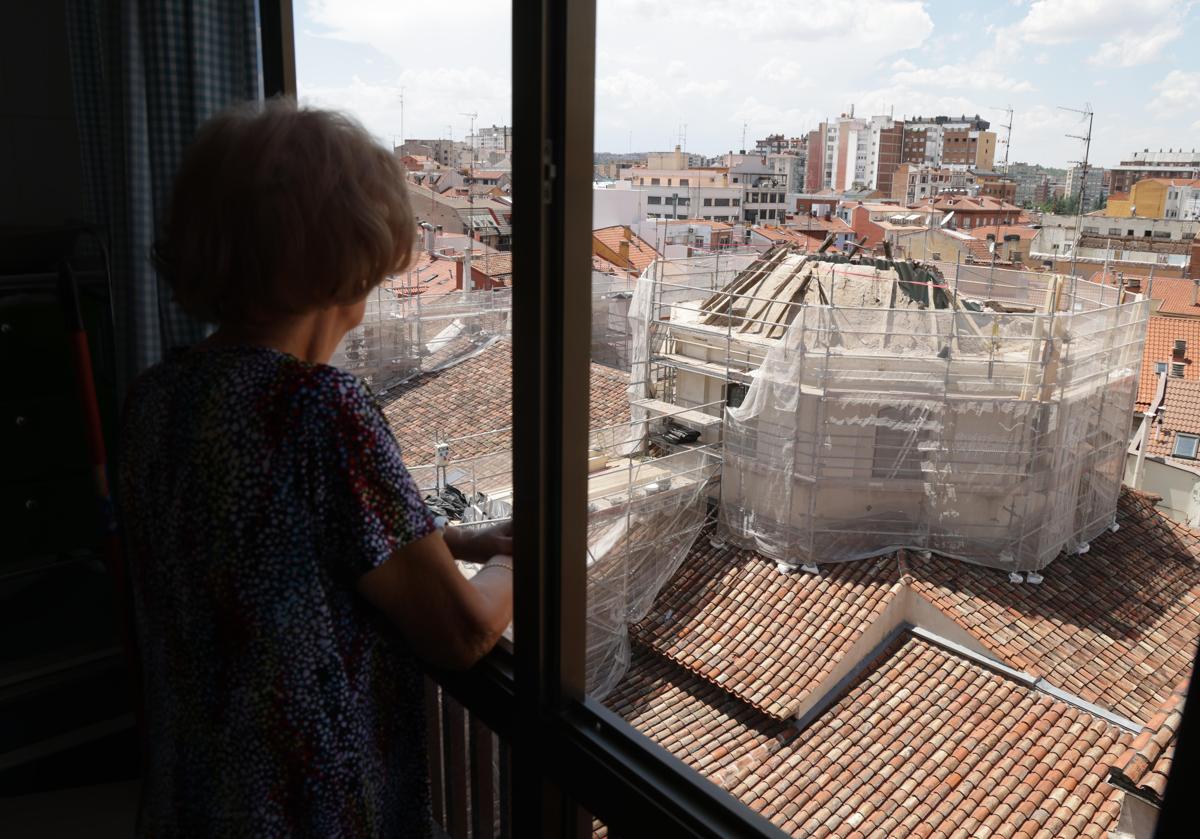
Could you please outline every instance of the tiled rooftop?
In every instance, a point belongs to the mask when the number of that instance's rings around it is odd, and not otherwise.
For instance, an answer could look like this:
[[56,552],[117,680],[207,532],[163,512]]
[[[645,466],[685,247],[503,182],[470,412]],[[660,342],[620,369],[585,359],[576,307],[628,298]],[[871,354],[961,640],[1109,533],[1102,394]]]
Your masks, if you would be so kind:
[[[409,467],[434,463],[434,436],[457,437],[503,429],[502,433],[456,442],[452,457],[467,458],[511,449],[512,399],[511,389],[512,369],[511,341],[501,339],[475,355],[440,370],[422,374],[392,389],[385,397],[383,410],[401,446],[405,462]],[[591,364],[591,426],[597,428],[628,420],[627,375],[609,367]]]
[[1187,672],[1200,630],[1200,542],[1197,533],[1155,511],[1151,496],[1124,490],[1118,512],[1119,531],[1098,537],[1086,555],[1061,556],[1045,570],[1042,584],[1012,584],[1001,571],[936,557],[925,560],[891,556],[822,566],[820,575],[779,573],[774,564],[752,551],[713,547],[702,537],[673,579],[663,588],[647,617],[632,629],[633,638],[766,714],[780,719],[797,715],[826,678],[851,666],[872,632],[885,631],[904,617],[901,596],[917,596],[941,615],[942,634],[954,631],[976,649],[1136,722],[1145,720]]
[[511,281],[513,270],[512,254],[508,252],[492,253],[472,257],[472,269],[496,279],[506,279]]
[[753,551],[712,547],[703,535],[675,576],[663,588],[647,617],[632,629],[633,637],[764,713],[781,720],[793,716],[812,690],[827,676],[892,600],[900,572],[894,558],[881,558],[827,566],[820,575],[785,574]]
[[1012,585],[1002,572],[941,558],[910,560],[913,575],[912,590],[930,601],[1006,664],[1045,678],[1049,683],[1135,721],[1145,721],[1187,673],[1200,631],[1200,541],[1196,532],[1154,510],[1152,497],[1124,489],[1118,508],[1119,531],[1098,536],[1087,555],[1061,556],[1045,569],[1041,585]]
[[[1172,458],[1174,454],[1176,435],[1180,433],[1200,435],[1200,381],[1190,381],[1186,379],[1174,379],[1167,377],[1162,409],[1159,414],[1161,421],[1153,423],[1149,436],[1147,448],[1148,455]],[[1200,461],[1184,461],[1192,466],[1200,466]]]
[[[594,230],[594,240],[601,244],[612,253],[604,255],[621,267],[630,268],[639,273],[651,264],[658,258],[658,254],[651,245],[626,227],[618,225]],[[628,264],[623,264],[619,258],[621,241],[629,241],[629,253]]]
[[1107,769],[1132,741],[1133,734],[1021,682],[907,633],[812,724],[733,787],[732,792],[790,834],[809,836],[936,836],[1104,837],[1120,814],[1119,791],[1104,781]]
[[671,751],[687,764],[720,785],[727,787],[775,751],[797,731],[792,723],[771,718],[733,697],[727,692],[639,645],[634,645],[630,667],[621,682],[603,703],[652,740]]
[[1175,743],[1183,713],[1188,685],[1187,679],[1181,682],[1115,763],[1109,777],[1112,782],[1153,801],[1160,801],[1165,793],[1167,777],[1172,764],[1175,748]]
[[846,234],[854,232],[852,227],[839,217],[833,215],[830,219],[798,213],[794,218],[788,219],[788,226],[798,231],[820,231],[825,233]]
[[[1143,411],[1153,399],[1158,378],[1155,372],[1155,362],[1184,361],[1184,380],[1200,381],[1200,366],[1195,363],[1200,346],[1200,319],[1155,316],[1149,317],[1136,407]],[[1187,350],[1182,359],[1174,359],[1173,354],[1174,342],[1177,338],[1187,341]]]

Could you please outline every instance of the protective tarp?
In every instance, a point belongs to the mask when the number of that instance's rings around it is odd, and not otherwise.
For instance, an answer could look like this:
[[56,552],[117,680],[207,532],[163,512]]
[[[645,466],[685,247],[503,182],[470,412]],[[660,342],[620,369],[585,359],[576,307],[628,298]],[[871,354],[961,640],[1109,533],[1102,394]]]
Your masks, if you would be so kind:
[[[1090,284],[1061,279],[1058,306],[1049,305],[1047,289],[1054,276],[997,271],[1012,287],[1002,299],[1020,298],[1020,311],[803,305],[756,370],[741,406],[727,408],[720,511],[721,528],[730,538],[788,565],[856,560],[903,547],[933,551],[975,563],[1016,571],[1040,570],[1062,550],[1080,550],[1114,520],[1149,305],[1141,300],[1118,305]],[[971,291],[986,300],[1001,297],[998,278]],[[965,294],[968,279],[946,280],[947,299]],[[968,280],[980,285],[989,279],[981,274]]]
[[330,363],[356,374],[379,392],[422,373],[435,370],[468,356],[498,337],[511,335],[511,289],[503,288],[484,291],[456,292],[434,295],[398,292],[381,285],[369,295],[363,320],[360,325],[349,331],[335,351]]
[[894,263],[881,258],[814,257],[785,248],[771,251],[721,285],[691,260],[660,261],[643,275],[630,303],[635,330],[630,395],[633,405],[650,397],[682,410],[726,405],[719,517],[726,536],[788,565],[848,561],[907,547],[1015,571],[1040,570],[1062,550],[1080,550],[1114,519],[1149,305],[1135,296],[1120,305],[1117,290],[1060,275],[949,264]]
[[[594,465],[588,481],[587,687],[592,696],[602,698],[621,679],[629,663],[628,624],[645,616],[655,596],[683,560],[701,528],[711,519],[708,503],[710,483],[719,469],[719,446],[694,445],[674,453],[648,452],[645,423],[624,422],[588,429],[589,462]],[[423,296],[400,296],[383,287],[370,296],[363,324],[347,335],[332,362],[361,376],[379,393],[420,374],[447,369],[511,334],[511,289]],[[466,526],[479,526],[511,516],[513,475],[511,423],[465,435],[445,437],[431,424],[428,445],[420,448],[437,454],[406,465],[424,496],[432,498],[453,494],[466,501],[460,516]],[[630,342],[635,326],[647,323],[649,308],[640,320],[630,318],[635,282],[602,274],[593,274],[593,352],[598,362],[629,371],[637,345]],[[708,267],[714,289],[747,263],[724,260],[720,270]]]
[[713,448],[701,447],[665,456],[629,462],[623,474],[608,476],[612,489],[605,493],[597,478],[589,483],[586,685],[589,695],[601,700],[620,680],[629,665],[628,626],[644,618],[658,592],[680,566],[708,517],[707,489],[719,468],[719,456]]

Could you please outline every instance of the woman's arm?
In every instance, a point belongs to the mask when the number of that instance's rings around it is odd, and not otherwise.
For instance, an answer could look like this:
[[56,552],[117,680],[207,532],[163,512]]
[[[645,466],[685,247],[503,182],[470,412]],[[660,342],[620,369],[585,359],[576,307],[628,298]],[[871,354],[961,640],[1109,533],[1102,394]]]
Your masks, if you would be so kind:
[[512,620],[512,574],[509,568],[488,563],[469,581],[459,570],[442,535],[439,530],[396,550],[388,560],[360,577],[357,583],[358,592],[394,622],[417,655],[434,665],[451,669],[466,669],[483,657],[494,646]]

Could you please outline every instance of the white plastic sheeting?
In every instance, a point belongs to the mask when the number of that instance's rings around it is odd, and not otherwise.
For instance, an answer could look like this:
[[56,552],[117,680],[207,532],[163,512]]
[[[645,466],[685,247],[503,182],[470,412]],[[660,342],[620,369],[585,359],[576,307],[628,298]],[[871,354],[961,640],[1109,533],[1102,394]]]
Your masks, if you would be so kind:
[[[602,699],[620,680],[629,664],[628,625],[644,617],[657,593],[682,562],[701,528],[709,521],[708,490],[720,464],[717,446],[697,446],[661,457],[648,456],[644,423],[626,422],[589,430],[589,454],[610,465],[589,476],[587,631],[586,684],[591,695]],[[363,324],[345,337],[332,362],[366,378],[378,392],[417,375],[442,369],[464,360],[511,333],[511,289],[400,298],[382,288],[370,297]],[[458,437],[443,437],[430,427],[431,450],[444,443],[446,453],[439,462],[407,464],[423,494],[434,494],[450,483],[472,499],[481,493],[490,500],[467,512],[476,523],[486,522],[492,510],[507,512],[512,496],[511,424]],[[628,317],[633,282],[600,274],[593,277],[593,354],[603,363],[628,370],[637,344],[631,346],[631,331],[646,322]],[[723,257],[721,271],[712,271],[711,287],[726,280],[749,260],[734,263]]]
[[[804,306],[757,370],[741,407],[727,409],[720,521],[727,536],[788,565],[856,560],[906,546],[1012,571],[1040,570],[1062,550],[1079,550],[1114,520],[1137,383],[1148,308],[1145,300],[1104,307],[1101,292],[1088,288],[1089,299],[1064,293],[1063,312],[981,312]],[[1032,303],[1044,300],[1046,275],[1034,275],[1043,288],[1025,288]]]
[[369,295],[362,324],[348,332],[336,350],[330,363],[357,374],[379,392],[421,373],[437,369],[469,355],[499,336],[511,335],[511,288],[433,295],[395,293],[382,285]]
[[[906,547],[1014,571],[1040,570],[1062,550],[1080,550],[1114,520],[1141,359],[1149,303],[1134,296],[1119,306],[1117,289],[1056,275],[950,264],[929,275],[919,266],[906,266],[907,281],[884,259],[777,257],[764,275],[768,254],[752,269],[716,287],[702,266],[666,261],[646,271],[630,306],[640,338],[632,349],[631,400],[653,395],[682,407],[712,403],[734,382],[748,387],[741,404],[726,410],[719,519],[723,535],[789,566],[860,559]],[[747,297],[746,287],[769,290],[773,297]],[[938,309],[927,306],[936,289]]]
[[606,496],[590,490],[588,529],[587,656],[585,675],[588,694],[600,700],[621,680],[630,662],[628,626],[644,618],[658,592],[680,566],[707,519],[707,487],[719,468],[719,456],[714,447],[700,447],[661,457],[629,463],[627,477]]

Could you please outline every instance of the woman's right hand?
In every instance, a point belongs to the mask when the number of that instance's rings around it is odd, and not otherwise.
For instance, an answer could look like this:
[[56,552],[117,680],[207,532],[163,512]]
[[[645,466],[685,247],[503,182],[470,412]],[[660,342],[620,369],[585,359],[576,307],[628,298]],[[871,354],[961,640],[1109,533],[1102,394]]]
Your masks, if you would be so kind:
[[[511,557],[497,557],[498,564],[507,559],[507,570],[477,574],[469,581],[460,571],[441,531],[436,531],[397,550],[387,561],[360,577],[357,584],[358,591],[394,623],[417,655],[434,665],[451,669],[467,669],[490,651],[512,620],[512,586]],[[476,561],[492,559],[491,554]]]

